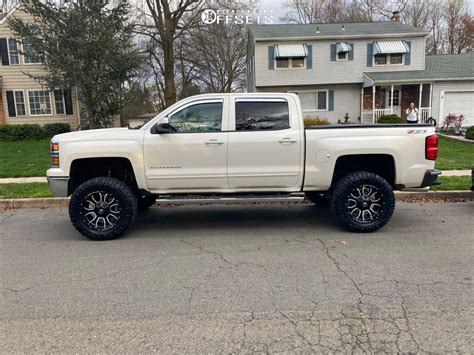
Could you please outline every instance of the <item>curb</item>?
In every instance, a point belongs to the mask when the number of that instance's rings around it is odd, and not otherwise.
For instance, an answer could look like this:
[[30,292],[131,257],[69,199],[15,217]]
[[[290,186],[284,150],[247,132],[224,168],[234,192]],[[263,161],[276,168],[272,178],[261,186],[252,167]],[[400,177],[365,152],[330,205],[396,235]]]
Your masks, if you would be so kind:
[[[409,192],[399,191],[395,192],[396,200],[404,202],[431,201],[467,201],[474,200],[474,192],[463,190],[454,190],[452,191],[440,191],[418,192]],[[58,198],[33,198],[11,199],[0,199],[0,209],[10,209],[33,208],[56,208],[67,207],[69,203],[69,198],[60,197]]]

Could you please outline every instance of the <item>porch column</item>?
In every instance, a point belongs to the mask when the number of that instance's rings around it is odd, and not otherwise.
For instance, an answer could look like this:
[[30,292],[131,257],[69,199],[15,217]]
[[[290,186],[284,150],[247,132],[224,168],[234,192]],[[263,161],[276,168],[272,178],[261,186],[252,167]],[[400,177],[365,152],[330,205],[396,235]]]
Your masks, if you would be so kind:
[[394,86],[392,83],[391,88],[391,101],[390,99],[391,103],[390,101],[391,109],[391,114],[393,114],[393,102],[394,90]]
[[433,116],[432,115],[432,95],[433,87],[433,83],[430,83],[430,87],[429,102],[429,117]]
[[364,123],[363,120],[363,109],[364,93],[364,88],[362,85],[361,90],[361,95],[360,112],[360,123]]
[[373,119],[373,123],[375,123],[375,106],[376,108],[375,103],[376,91],[376,87],[374,84],[372,87],[372,103]]
[[423,87],[423,83],[420,83],[419,86],[419,101],[418,108],[421,109],[422,105],[422,97]]

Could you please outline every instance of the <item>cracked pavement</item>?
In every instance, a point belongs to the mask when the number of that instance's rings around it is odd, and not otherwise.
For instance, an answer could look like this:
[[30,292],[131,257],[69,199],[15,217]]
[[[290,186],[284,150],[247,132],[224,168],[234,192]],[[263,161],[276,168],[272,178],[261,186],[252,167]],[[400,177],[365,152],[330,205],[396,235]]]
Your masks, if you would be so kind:
[[474,202],[419,204],[398,203],[393,220],[381,231],[371,234],[353,234],[340,229],[328,210],[307,204],[268,205],[187,206],[154,208],[139,215],[134,227],[121,239],[105,242],[92,242],[80,236],[69,223],[66,209],[22,210],[0,212],[0,352],[77,352],[252,353],[282,352],[407,353],[473,353],[474,296],[472,282],[474,267]]

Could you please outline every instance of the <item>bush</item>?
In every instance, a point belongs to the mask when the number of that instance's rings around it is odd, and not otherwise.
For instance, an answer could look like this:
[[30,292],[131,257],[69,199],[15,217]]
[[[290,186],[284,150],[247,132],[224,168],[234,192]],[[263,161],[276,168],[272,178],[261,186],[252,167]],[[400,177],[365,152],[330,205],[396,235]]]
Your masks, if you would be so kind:
[[14,125],[8,124],[0,125],[0,141],[9,141],[32,140],[38,140],[47,138],[49,139],[53,137],[54,135],[67,132],[70,132],[70,128],[69,124],[59,123],[55,123],[53,124],[46,124],[43,126],[36,124],[24,124]]
[[329,125],[331,124],[329,120],[325,119],[322,119],[318,117],[314,118],[312,118],[306,117],[308,118],[304,118],[304,126],[323,125]]
[[55,135],[63,133],[71,132],[70,125],[66,123],[53,123],[51,124],[46,124],[43,126],[44,138],[51,138]]
[[465,138],[470,140],[474,140],[474,126],[470,126],[466,131]]
[[392,114],[388,115],[383,115],[378,118],[377,123],[386,124],[397,124],[404,123],[400,116],[399,116],[395,114]]

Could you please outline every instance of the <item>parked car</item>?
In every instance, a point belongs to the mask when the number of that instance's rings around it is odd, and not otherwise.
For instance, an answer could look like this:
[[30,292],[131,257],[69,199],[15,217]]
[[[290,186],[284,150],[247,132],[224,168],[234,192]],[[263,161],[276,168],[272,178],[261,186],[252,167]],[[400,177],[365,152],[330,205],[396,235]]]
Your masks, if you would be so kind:
[[305,196],[318,205],[330,205],[338,221],[353,232],[373,232],[385,225],[392,216],[395,205],[394,189],[420,188],[426,191],[430,185],[438,184],[437,177],[440,172],[434,168],[438,150],[438,138],[431,125],[406,125],[402,124],[370,125],[304,126],[300,102],[296,95],[277,93],[253,93],[249,94],[210,94],[191,97],[178,102],[138,129],[119,128],[75,132],[54,136],[51,143],[52,165],[47,172],[50,187],[55,196],[71,196],[69,211],[71,222],[79,232],[90,239],[100,240],[117,238],[125,232],[133,222],[139,209],[145,209],[155,203],[245,201],[287,201],[302,200]]

